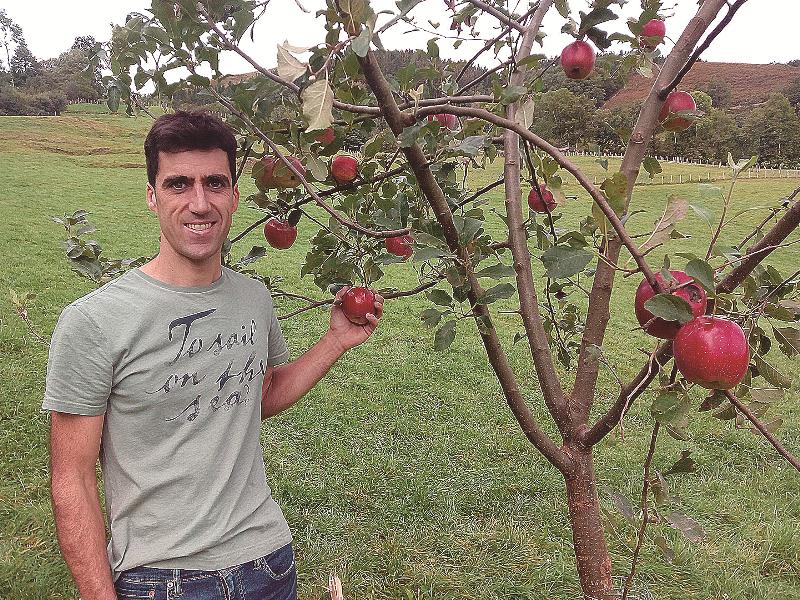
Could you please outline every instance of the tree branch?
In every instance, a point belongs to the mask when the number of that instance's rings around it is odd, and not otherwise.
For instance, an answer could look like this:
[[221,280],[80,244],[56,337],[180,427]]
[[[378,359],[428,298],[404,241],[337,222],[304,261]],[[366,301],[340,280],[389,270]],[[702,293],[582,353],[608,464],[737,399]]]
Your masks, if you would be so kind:
[[408,234],[411,230],[407,228],[396,230],[378,231],[367,228],[337,213],[331,206],[326,203],[291,162],[283,155],[273,141],[257,127],[247,115],[240,111],[226,98],[210,87],[211,92],[216,98],[221,103],[234,115],[244,122],[272,151],[298,179],[309,194],[317,204],[343,225],[351,229],[372,237],[379,238],[395,237]]
[[[626,197],[624,211],[628,212],[636,180],[649,143],[658,124],[658,116],[663,102],[658,96],[659,90],[674,77],[685,63],[701,37],[715,19],[722,7],[726,5],[726,0],[705,0],[680,36],[672,51],[667,57],[640,112],[637,122],[630,138],[620,170],[627,180]],[[589,310],[581,343],[574,387],[571,397],[574,404],[579,405],[580,421],[587,423],[595,396],[599,367],[599,362],[592,357],[591,347],[602,346],[610,316],[610,304],[616,271],[610,265],[600,262],[597,267],[589,299]],[[606,257],[611,264],[617,265],[623,240],[619,238],[607,240]],[[633,257],[641,256],[637,249],[631,253]]]
[[[581,436],[581,444],[588,446],[596,444],[616,426],[626,409],[649,385],[658,373],[660,367],[667,363],[672,356],[672,342],[666,342],[660,346],[653,361],[649,361],[629,384],[623,388],[614,404],[591,428],[584,430]],[[797,201],[761,240],[751,248],[747,259],[743,261],[726,276],[716,287],[716,293],[732,293],[754,269],[800,225],[800,201]]]
[[800,460],[787,450],[783,445],[766,427],[762,421],[729,390],[725,390],[724,393],[727,398],[736,408],[740,412],[745,416],[764,437],[768,440],[781,456],[785,458],[794,468],[800,472]]
[[[490,362],[498,378],[508,404],[526,436],[537,449],[555,466],[563,473],[572,473],[574,461],[541,429],[526,403],[516,380],[515,376],[501,345],[494,326],[478,329]],[[476,319],[485,318],[491,325],[491,318],[487,307],[477,302],[483,290],[473,272],[470,254],[459,242],[459,236],[446,198],[426,162],[425,155],[416,143],[402,150],[417,178],[420,188],[429,202],[440,224],[449,247],[462,260],[469,285],[468,297]],[[379,67],[371,50],[366,57],[358,59],[365,77],[383,111],[387,123],[395,136],[399,136],[404,128],[404,116],[394,98],[390,87]]]
[[[521,314],[535,369],[546,405],[565,440],[570,433],[571,422],[566,398],[556,371],[547,335],[543,324],[533,277],[530,252],[527,245],[527,238],[521,204],[519,135],[508,129],[504,135],[504,172],[506,213],[508,222],[509,242],[513,257]],[[517,64],[529,55],[541,23],[553,0],[542,0],[530,24],[525,28],[519,49],[514,59]],[[524,81],[526,69],[522,66],[511,75],[510,85],[518,85]],[[506,107],[506,120],[513,122],[520,104],[516,102]]]
[[466,0],[467,2],[498,19],[502,23],[508,27],[515,29],[523,34],[526,28],[514,19],[495,7],[480,0]]
[[717,36],[728,24],[732,19],[736,11],[748,0],[737,0],[732,4],[728,4],[728,10],[725,16],[706,38],[687,61],[683,68],[678,72],[672,81],[662,88],[658,95],[659,99],[664,101],[670,92],[676,88],[679,83]]

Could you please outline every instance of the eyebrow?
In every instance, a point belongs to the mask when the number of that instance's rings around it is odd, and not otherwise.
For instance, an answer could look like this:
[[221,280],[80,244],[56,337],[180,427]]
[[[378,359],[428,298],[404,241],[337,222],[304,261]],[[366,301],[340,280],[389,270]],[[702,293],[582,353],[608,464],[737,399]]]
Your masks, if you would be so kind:
[[[176,183],[183,183],[187,184],[193,182],[195,178],[184,175],[174,175],[172,176],[167,176],[163,181],[161,187],[166,188]],[[223,173],[217,173],[215,174],[211,174],[202,178],[206,182],[213,180],[220,180],[229,185],[230,181],[228,175]]]

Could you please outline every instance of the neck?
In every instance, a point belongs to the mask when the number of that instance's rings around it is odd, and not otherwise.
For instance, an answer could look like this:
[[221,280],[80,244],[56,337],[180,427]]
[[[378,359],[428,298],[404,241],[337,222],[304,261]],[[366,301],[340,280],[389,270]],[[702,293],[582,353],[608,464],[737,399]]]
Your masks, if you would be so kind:
[[201,287],[211,285],[221,276],[221,259],[218,254],[202,261],[195,261],[182,257],[171,257],[162,251],[150,261],[140,268],[144,273],[162,282],[179,287]]

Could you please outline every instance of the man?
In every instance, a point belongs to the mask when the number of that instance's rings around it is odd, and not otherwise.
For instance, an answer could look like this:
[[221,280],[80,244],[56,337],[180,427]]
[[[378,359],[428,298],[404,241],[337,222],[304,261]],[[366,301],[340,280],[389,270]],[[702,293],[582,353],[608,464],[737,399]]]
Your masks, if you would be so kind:
[[[259,440],[260,420],[286,410],[314,386],[346,350],[364,342],[372,334],[382,313],[383,301],[379,296],[365,326],[352,324],[337,305],[332,308],[329,329],[314,346],[292,363],[268,292],[262,284],[221,266],[221,251],[240,197],[234,177],[236,140],[224,123],[206,114],[180,112],[159,117],[144,142],[148,173],[147,204],[160,218],[160,250],[153,260],[67,306],[60,318],[51,345],[43,409],[51,411],[51,489],[58,539],[83,600],[138,598],[199,600],[296,598],[296,575],[289,528],[266,483],[262,450]],[[106,549],[105,527],[98,497],[95,464],[100,456],[111,536]]]

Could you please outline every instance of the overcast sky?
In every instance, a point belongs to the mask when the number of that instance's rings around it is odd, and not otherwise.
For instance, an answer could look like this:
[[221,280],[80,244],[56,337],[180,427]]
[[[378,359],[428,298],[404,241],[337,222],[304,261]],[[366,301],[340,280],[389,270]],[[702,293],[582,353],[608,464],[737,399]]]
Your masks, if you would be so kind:
[[[109,39],[111,23],[123,24],[127,12],[136,11],[145,12],[150,5],[149,0],[0,0],[0,6],[22,28],[30,49],[37,58],[51,58],[68,49],[77,35],[91,35],[101,42]],[[706,52],[702,58],[712,61],[757,63],[782,62],[800,58],[797,28],[800,21],[800,0],[751,0],[740,9],[731,23]],[[285,40],[296,46],[310,46],[321,41],[324,37],[322,22],[312,15],[325,4],[320,0],[299,0],[312,14],[304,14],[293,0],[271,0],[267,14],[255,28],[255,45],[249,43],[244,46],[258,62],[268,67],[275,66],[276,44]],[[431,34],[406,34],[409,25],[400,24],[382,37],[385,46],[392,49],[424,47]],[[668,37],[681,31],[697,9],[697,0],[675,0],[675,9],[666,11]],[[442,0],[426,0],[411,14],[418,15],[418,24],[433,29],[428,20],[442,21],[441,34],[451,35]],[[559,33],[563,21],[553,8],[545,21],[544,28],[548,33],[543,52],[555,56],[571,38]],[[442,56],[457,58],[469,57],[481,46],[481,42],[464,42],[456,52],[443,39],[440,44]],[[252,68],[236,56],[223,59],[222,68],[229,73],[249,72]],[[396,9],[394,2],[387,0],[370,0],[375,11]],[[630,0],[622,12],[625,17],[635,14],[640,2]],[[569,0],[573,9],[585,9],[589,0]],[[615,21],[612,30],[627,31],[623,21]],[[492,17],[484,17],[484,25],[491,25]],[[527,7],[527,2],[509,6]],[[380,24],[389,17],[382,14]],[[485,27],[484,32],[489,36],[491,29]]]

